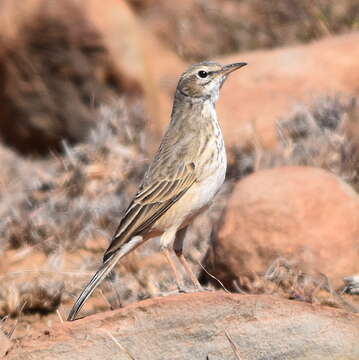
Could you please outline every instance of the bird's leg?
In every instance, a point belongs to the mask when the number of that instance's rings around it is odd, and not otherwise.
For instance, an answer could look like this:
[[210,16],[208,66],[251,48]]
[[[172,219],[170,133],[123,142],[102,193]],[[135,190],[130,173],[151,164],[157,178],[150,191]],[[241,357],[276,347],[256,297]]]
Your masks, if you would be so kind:
[[179,292],[185,292],[184,289],[184,285],[183,280],[178,271],[172,257],[168,248],[169,247],[162,247],[162,251],[165,256],[167,261],[171,268],[174,274],[176,282],[178,289]]
[[203,289],[197,278],[193,272],[190,266],[185,258],[183,254],[183,243],[186,232],[188,227],[185,227],[177,232],[175,240],[173,246],[174,251],[182,265],[185,270],[189,276],[196,288],[200,290],[204,290]]
[[169,245],[172,244],[172,243],[175,238],[177,229],[173,228],[163,233],[160,240],[161,245],[161,249],[166,258],[166,259],[172,270],[175,276],[176,281],[179,292],[184,292],[184,285],[182,277],[180,275],[172,257],[169,251]]
[[184,256],[182,252],[181,253],[177,253],[176,251],[176,255],[177,255],[179,260],[190,277],[193,283],[198,290],[203,290],[203,289],[197,278],[193,272],[187,261]]

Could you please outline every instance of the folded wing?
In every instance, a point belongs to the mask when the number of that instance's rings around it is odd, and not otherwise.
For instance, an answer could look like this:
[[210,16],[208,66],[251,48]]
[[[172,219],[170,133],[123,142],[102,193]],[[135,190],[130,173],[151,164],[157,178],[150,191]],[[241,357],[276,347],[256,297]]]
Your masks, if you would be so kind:
[[182,161],[176,166],[171,166],[172,171],[168,173],[165,179],[158,179],[157,181],[155,176],[151,176],[156,180],[143,184],[140,189],[127,209],[116,231],[111,243],[104,256],[104,261],[132,238],[137,235],[145,234],[157,220],[175,203],[181,198],[196,181],[196,170],[193,162],[186,163]]

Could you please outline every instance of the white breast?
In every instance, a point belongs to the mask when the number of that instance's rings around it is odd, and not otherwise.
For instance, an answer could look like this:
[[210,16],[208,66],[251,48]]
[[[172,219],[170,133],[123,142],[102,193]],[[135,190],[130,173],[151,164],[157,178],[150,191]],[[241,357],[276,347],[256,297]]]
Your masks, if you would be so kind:
[[[224,181],[227,167],[227,160],[223,137],[217,118],[216,112],[213,103],[209,102],[204,106],[203,111],[210,112],[211,114],[212,123],[214,132],[213,137],[209,142],[202,156],[202,161],[203,167],[200,171],[203,175],[199,182],[189,190],[190,196],[192,196],[193,211],[197,211],[209,205],[219,190]],[[212,158],[212,161],[206,162],[207,158]],[[198,163],[199,167],[202,167],[201,162]]]
[[196,198],[196,208],[199,209],[208,205],[212,201],[214,197],[217,193],[222,185],[225,179],[226,170],[227,166],[227,161],[226,154],[224,146],[223,147],[218,155],[218,160],[213,163],[211,169],[210,169],[212,173],[208,176],[203,178],[196,186],[193,190],[193,197]]

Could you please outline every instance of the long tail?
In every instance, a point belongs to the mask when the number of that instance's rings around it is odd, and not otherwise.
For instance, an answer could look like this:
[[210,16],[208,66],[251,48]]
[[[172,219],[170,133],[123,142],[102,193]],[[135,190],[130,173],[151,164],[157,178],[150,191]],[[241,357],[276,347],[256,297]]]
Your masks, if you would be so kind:
[[125,243],[119,250],[110,255],[97,271],[93,277],[84,289],[76,301],[71,310],[68,317],[67,321],[72,321],[76,319],[77,314],[81,309],[83,305],[91,295],[97,287],[100,284],[113,268],[119,260],[133,250],[143,242],[143,238],[141,236],[137,236],[132,238],[129,242]]

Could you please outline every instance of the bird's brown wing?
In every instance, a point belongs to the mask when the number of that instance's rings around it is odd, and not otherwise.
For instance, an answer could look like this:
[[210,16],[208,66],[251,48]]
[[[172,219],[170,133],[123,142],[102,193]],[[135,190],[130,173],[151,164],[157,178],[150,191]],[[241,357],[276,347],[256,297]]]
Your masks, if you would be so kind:
[[180,199],[193,184],[196,180],[196,174],[194,162],[187,162],[181,161],[176,167],[171,167],[172,171],[167,172],[167,178],[151,182],[146,181],[134,198],[125,213],[116,231],[111,243],[104,256],[104,261],[115,252],[121,248],[121,246],[131,240],[134,236],[143,234],[150,228],[152,224],[164,214],[174,203]]

